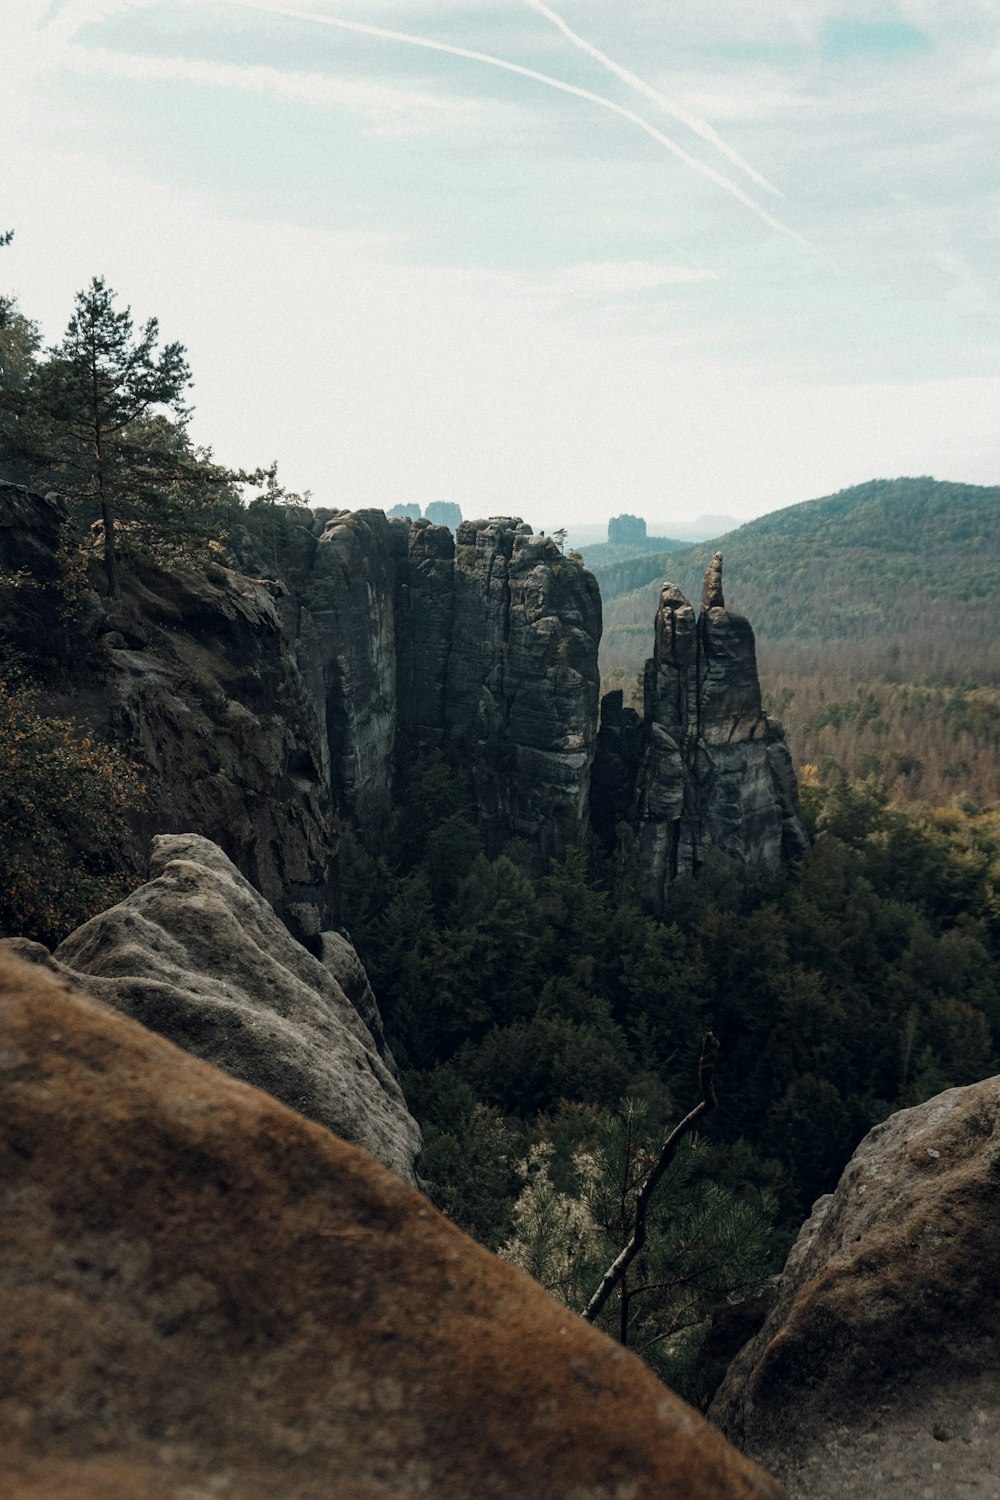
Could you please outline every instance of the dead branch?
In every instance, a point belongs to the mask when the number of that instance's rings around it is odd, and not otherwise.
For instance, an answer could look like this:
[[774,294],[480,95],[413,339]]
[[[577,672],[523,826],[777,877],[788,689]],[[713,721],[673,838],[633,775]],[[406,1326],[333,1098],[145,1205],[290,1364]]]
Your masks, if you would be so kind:
[[673,1160],[682,1140],[716,1104],[713,1079],[715,1063],[719,1050],[719,1042],[710,1031],[704,1036],[699,1063],[699,1080],[702,1098],[667,1137],[656,1161],[647,1174],[636,1200],[634,1229],[626,1245],[608,1268],[582,1315],[584,1321],[595,1322],[611,1294],[645,1244],[647,1229],[647,1209],[653,1193],[666,1170]]

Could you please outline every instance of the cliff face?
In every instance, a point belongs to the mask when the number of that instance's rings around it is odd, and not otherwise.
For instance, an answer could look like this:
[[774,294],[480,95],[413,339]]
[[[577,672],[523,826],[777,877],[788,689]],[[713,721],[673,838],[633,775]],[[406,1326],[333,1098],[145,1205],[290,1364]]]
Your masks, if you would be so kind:
[[372,799],[388,793],[396,767],[425,751],[444,751],[472,771],[480,820],[491,854],[514,835],[528,841],[541,856],[562,853],[567,837],[586,839],[599,688],[597,653],[601,624],[599,592],[591,575],[515,517],[462,523],[456,542],[447,528],[383,516],[381,512],[341,512],[313,524],[321,526],[308,577],[296,586],[295,652],[311,702],[325,730],[326,754],[335,804],[345,817],[362,820]]
[[151,836],[194,829],[216,842],[300,936],[317,935],[332,916],[331,854],[335,844],[319,732],[288,646],[280,615],[284,591],[220,567],[198,569],[179,559],[134,558],[122,576],[122,598],[113,605],[99,594],[100,564],[73,582],[76,593],[69,606],[58,563],[59,535],[67,517],[58,503],[10,485],[0,490],[0,621],[0,647],[45,683],[44,706],[75,717],[140,761],[149,796],[135,819],[134,871],[143,871]]
[[722,557],[716,553],[706,576],[699,615],[675,585],[664,583],[654,624],[654,655],[645,663],[643,719],[622,709],[620,694],[604,699],[595,778],[595,822],[607,840],[617,821],[631,824],[638,837],[641,891],[650,905],[661,914],[668,909],[670,884],[680,876],[697,873],[712,849],[727,855],[745,874],[774,872],[783,861],[805,855],[808,845],[799,814],[795,777],[781,726],[762,712],[753,630],[744,618],[726,608],[722,588]]
[[[488,853],[496,854],[514,837],[542,860],[596,837],[610,849],[622,822],[636,832],[641,896],[654,911],[665,912],[672,880],[697,871],[712,848],[724,852],[744,873],[768,872],[806,851],[791,763],[780,727],[762,713],[752,630],[723,603],[720,557],[708,571],[700,614],[668,583],[661,592],[641,720],[614,695],[606,698],[597,735],[601,602],[593,575],[516,517],[464,522],[457,531],[381,513],[290,510],[283,514],[281,567],[291,587],[221,568],[134,558],[123,572],[123,598],[113,606],[99,594],[98,568],[75,602],[72,629],[61,619],[59,545],[65,518],[58,504],[8,485],[0,492],[0,596],[6,621],[0,646],[30,657],[41,641],[63,664],[48,676],[66,687],[50,694],[53,710],[78,716],[142,761],[151,792],[136,826],[138,852],[154,833],[196,831],[217,843],[301,937],[315,939],[333,924],[334,815],[360,825],[385,806],[397,770],[425,752],[441,752],[470,774]],[[240,566],[260,567],[249,548]]]
[[512,835],[527,839],[545,856],[562,853],[567,835],[585,839],[589,825],[589,794],[599,692],[597,653],[601,628],[600,597],[595,581],[579,564],[562,556],[553,542],[513,518],[497,519],[464,523],[459,530],[456,553],[454,643],[449,662],[447,742],[473,764],[481,822],[492,854]]

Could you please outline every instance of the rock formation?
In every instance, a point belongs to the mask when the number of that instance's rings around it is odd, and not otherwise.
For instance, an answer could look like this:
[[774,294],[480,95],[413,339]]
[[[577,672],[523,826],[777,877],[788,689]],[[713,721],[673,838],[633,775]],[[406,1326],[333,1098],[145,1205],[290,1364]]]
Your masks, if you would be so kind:
[[396,769],[426,751],[444,751],[472,772],[487,848],[496,853],[510,837],[522,837],[542,855],[562,852],[568,837],[584,841],[588,833],[589,789],[599,690],[600,599],[592,575],[515,517],[461,523],[456,541],[447,528],[365,512],[318,513],[319,535],[309,579],[299,588],[294,650],[314,708],[325,727],[334,800],[344,817],[363,822],[367,807],[388,793]]
[[791,1492],[820,1497],[862,1492],[902,1500],[906,1497],[995,1490],[1000,1428],[1000,1272],[996,1258],[1000,1232],[1000,1078],[951,1090],[877,1125],[859,1146],[833,1194],[819,1200],[787,1259],[774,1311],[731,1366],[710,1414],[731,1439],[786,1478]]
[[[314,511],[292,506],[273,517],[273,561],[288,584],[172,559],[134,558],[123,572],[124,597],[114,605],[87,587],[74,603],[71,629],[61,602],[59,549],[65,517],[58,504],[7,485],[0,492],[0,600],[9,621],[0,648],[30,655],[46,642],[50,707],[73,714],[140,761],[150,788],[149,803],[136,823],[135,870],[152,833],[193,829],[218,843],[313,951],[336,917],[334,817],[358,827],[383,814],[398,771],[425,753],[442,753],[473,781],[479,824],[491,856],[514,838],[540,862],[596,835],[610,851],[622,822],[635,830],[643,899],[663,914],[672,879],[696,871],[715,848],[746,872],[768,872],[806,850],[792,768],[780,726],[762,714],[752,630],[723,604],[720,558],[709,570],[700,617],[677,590],[665,584],[656,618],[642,723],[611,696],[597,733],[601,601],[593,575],[515,517],[463,522],[456,536],[426,520],[388,519],[381,511]],[[243,567],[262,566],[247,533],[231,543]],[[23,568],[32,587],[13,578]]]
[[229,1500],[406,1500],[426,1494],[445,1500],[603,1500],[683,1495],[688,1500],[780,1500],[780,1489],[670,1393],[631,1355],[583,1323],[529,1280],[465,1238],[394,1174],[266,1095],[235,1081],[38,969],[0,957],[0,1467],[4,1500],[172,1500],[223,1495]]
[[511,834],[527,840],[545,856],[563,853],[566,837],[586,838],[589,827],[589,791],[599,692],[597,653],[601,630],[600,596],[595,580],[579,563],[561,556],[553,540],[535,535],[516,518],[462,523],[456,546],[454,639],[449,661],[447,742],[474,766],[481,820],[490,853],[496,853]]
[[[421,1139],[384,1052],[381,1021],[360,960],[345,939],[324,934],[323,963],[293,939],[268,905],[216,846],[201,837],[172,835],[154,838],[150,867],[152,879],[114,907],[87,922],[60,945],[49,962],[44,949],[28,944],[28,953],[104,1002],[242,1081],[257,1086],[306,1116],[362,1146],[413,1184]],[[364,1021],[346,992],[350,991],[367,1010]],[[380,1034],[383,1056],[367,1024]]]
[[397,716],[395,590],[395,566],[390,539],[399,522],[391,523],[380,510],[335,513],[322,529],[314,555],[296,631],[295,654],[311,702],[322,730],[323,755],[336,807],[362,819],[373,799],[386,798],[392,780]]
[[[1,648],[15,651],[47,686],[43,702],[54,712],[80,717],[99,737],[119,744],[141,764],[149,795],[136,820],[133,869],[141,871],[151,834],[192,828],[218,843],[296,932],[308,937],[331,925],[333,902],[331,853],[335,845],[318,728],[290,653],[279,613],[284,591],[218,566],[196,567],[177,557],[136,556],[122,572],[122,599],[112,605],[82,578],[78,595],[68,601],[60,586],[58,547],[66,516],[60,504],[17,487],[0,485],[0,568],[26,571],[17,586],[0,586]],[[94,581],[104,575],[96,563]]]
[[662,915],[669,908],[669,885],[679,876],[696,873],[713,849],[729,857],[744,874],[774,872],[784,860],[804,856],[808,843],[800,820],[795,778],[781,726],[762,712],[753,633],[748,621],[725,607],[722,585],[722,557],[717,552],[707,572],[699,616],[677,587],[664,583],[654,624],[654,656],[646,662],[641,748],[636,748],[638,720],[623,715],[620,694],[605,699],[594,777],[595,823],[608,843],[615,822],[630,822],[638,834],[641,889],[650,906]]

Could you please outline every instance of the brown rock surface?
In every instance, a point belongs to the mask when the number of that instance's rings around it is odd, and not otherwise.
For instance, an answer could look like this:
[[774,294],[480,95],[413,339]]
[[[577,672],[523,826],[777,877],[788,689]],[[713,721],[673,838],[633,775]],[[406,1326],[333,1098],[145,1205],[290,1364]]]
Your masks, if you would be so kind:
[[455,1230],[397,1176],[256,1090],[243,1086],[38,969],[0,955],[0,1488],[6,1500],[277,1500],[402,1500],[406,1497],[566,1500],[777,1499],[781,1492],[627,1354]]
[[941,1094],[919,1107],[899,1112],[869,1133],[848,1165],[834,1194],[820,1200],[789,1255],[773,1314],[730,1367],[710,1415],[731,1439],[786,1478],[792,1493],[820,1497],[852,1493],[888,1497],[953,1495],[959,1483],[992,1497],[1000,1488],[993,1465],[1000,1454],[1000,1191],[1000,1078]]
[[[352,999],[363,1003],[379,1032],[382,1024],[360,960],[346,941],[330,934],[321,963],[293,938],[268,905],[213,843],[196,835],[165,835],[154,839],[150,863],[153,879],[70,935],[55,951],[53,967],[92,995],[244,1082],[250,1083],[365,1149],[413,1184],[422,1139],[393,1073]],[[35,946],[31,956],[46,955]]]

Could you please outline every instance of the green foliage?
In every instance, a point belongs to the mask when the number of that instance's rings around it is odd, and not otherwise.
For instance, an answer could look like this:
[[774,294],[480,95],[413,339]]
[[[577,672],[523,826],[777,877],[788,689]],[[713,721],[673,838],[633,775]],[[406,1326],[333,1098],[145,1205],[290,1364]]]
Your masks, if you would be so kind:
[[61,340],[39,360],[37,331],[8,303],[0,305],[0,461],[6,473],[42,492],[57,490],[66,497],[78,521],[101,523],[109,594],[118,595],[118,556],[122,547],[144,552],[168,539],[176,548],[192,538],[217,536],[222,521],[238,504],[237,483],[263,483],[267,474],[234,472],[214,464],[209,450],[193,447],[186,430],[190,412],[183,399],[192,378],[183,347],[174,341],[157,352],[160,330],[154,317],[135,331],[130,309],[116,309],[116,294],[97,276],[76,299],[74,313]]
[[[704,1171],[706,1150],[696,1138],[685,1142],[650,1202],[646,1244],[599,1318],[599,1326],[633,1347],[662,1378],[690,1399],[702,1401],[709,1393],[697,1358],[713,1311],[726,1298],[759,1283],[771,1262],[774,1203],[767,1192],[743,1189],[741,1194]],[[633,1231],[636,1197],[660,1146],[647,1131],[643,1108],[630,1098],[599,1120],[592,1144],[578,1148],[571,1158],[575,1179],[569,1191],[556,1187],[552,1142],[536,1142],[520,1165],[523,1187],[512,1212],[512,1233],[500,1253],[529,1272],[570,1307],[582,1312],[604,1272]]]
[[[568,1120],[606,1114],[623,1093],[645,1103],[651,1132],[665,1127],[689,1099],[699,1039],[710,1028],[720,1037],[719,1106],[706,1123],[703,1149],[713,1151],[713,1171],[739,1190],[726,1165],[734,1151],[750,1182],[775,1194],[782,1228],[795,1228],[816,1196],[829,1189],[864,1131],[894,1108],[992,1071],[1000,1039],[1000,822],[995,814],[891,806],[879,782],[811,784],[803,792],[816,847],[800,877],[749,890],[725,861],[709,861],[701,879],[672,891],[670,924],[656,922],[637,907],[626,879],[602,886],[577,850],[536,877],[506,855],[489,862],[478,847],[461,778],[438,758],[412,769],[402,794],[413,801],[390,816],[380,853],[347,838],[342,848],[345,921],[369,969],[394,1049],[407,1070],[408,1088],[446,1068],[449,1084],[519,1140],[555,1140]],[[447,1157],[447,1204],[464,1223],[489,1223],[494,1241],[512,1200],[508,1176],[493,1179],[495,1191],[460,1166],[464,1124],[435,1117],[432,1134],[439,1163]],[[553,1158],[553,1182],[565,1193],[566,1151]]]
[[140,805],[145,790],[135,766],[112,747],[95,742],[74,720],[44,716],[31,689],[0,682],[0,933],[29,937],[52,946],[92,915],[121,898],[126,888],[121,873],[121,850],[128,836],[127,813]]

